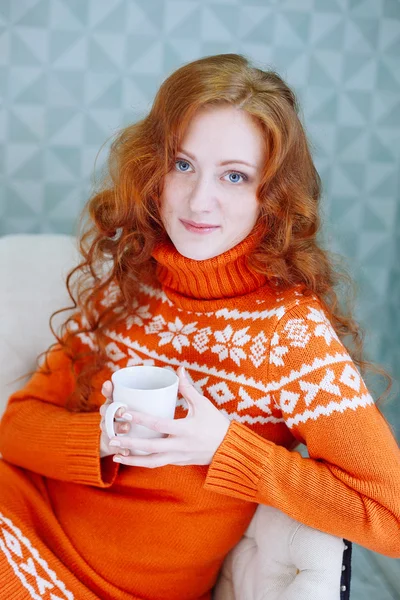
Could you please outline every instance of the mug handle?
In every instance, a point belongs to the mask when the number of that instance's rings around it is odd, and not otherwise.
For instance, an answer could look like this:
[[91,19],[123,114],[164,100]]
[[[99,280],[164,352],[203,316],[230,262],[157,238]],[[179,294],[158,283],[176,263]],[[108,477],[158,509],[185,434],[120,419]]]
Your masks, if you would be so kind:
[[[127,410],[127,405],[120,402],[112,402],[107,408],[104,416],[106,432],[109,438],[111,438],[117,435],[114,429],[114,422],[115,414],[119,408],[123,407]],[[117,434],[120,435],[126,435],[124,434]]]

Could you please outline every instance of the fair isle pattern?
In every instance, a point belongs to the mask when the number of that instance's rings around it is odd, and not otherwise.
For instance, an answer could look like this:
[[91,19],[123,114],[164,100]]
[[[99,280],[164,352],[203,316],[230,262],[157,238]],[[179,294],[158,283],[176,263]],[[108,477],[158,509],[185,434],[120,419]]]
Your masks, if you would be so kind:
[[[0,528],[1,532],[0,543],[0,550],[2,551],[15,574],[29,593],[33,600],[74,600],[74,596],[58,578],[54,571],[50,569],[47,563],[40,555],[36,548],[34,548],[28,538],[23,535],[21,531],[11,520],[0,513]],[[6,583],[2,581],[2,586]]]
[[[373,402],[356,368],[315,296],[304,297],[298,290],[292,290],[274,300],[279,306],[260,311],[248,311],[239,303],[235,310],[221,308],[213,313],[195,313],[176,308],[172,303],[166,301],[164,293],[148,285],[141,287],[141,292],[131,307],[131,312],[125,320],[106,332],[109,342],[106,349],[109,360],[107,365],[111,372],[123,367],[143,364],[161,366],[174,370],[181,364],[185,367],[191,382],[199,392],[207,397],[229,418],[249,425],[268,426],[285,423],[293,432],[297,427],[302,438],[301,428],[308,420],[326,417],[336,411],[355,410]],[[118,298],[118,291],[112,283],[99,302],[103,306],[108,306]],[[187,415],[187,407],[183,398],[179,396],[176,417]],[[81,334],[81,342],[93,348],[94,340],[86,334]],[[259,298],[258,306],[264,304],[271,305],[272,299]]]
[[[275,316],[279,317],[283,316],[285,310],[283,306],[281,306],[259,311],[239,311],[236,309],[231,309],[223,308],[213,312],[191,312],[175,306],[175,310],[179,313],[182,312],[196,316],[212,316],[223,317],[226,319],[235,319],[233,320],[246,319],[256,320],[263,319],[269,319]],[[149,285],[141,284],[139,286],[140,291],[151,298],[156,298],[167,304],[171,307],[174,306],[173,302],[168,298],[164,291],[155,288]],[[256,305],[265,304],[267,300],[261,299],[256,301]],[[104,302],[104,306],[109,306],[112,302],[105,299]],[[284,299],[279,297],[276,301],[281,301]],[[296,291],[295,295],[299,295]],[[114,287],[114,284],[110,284]]]
[[286,419],[286,423],[289,428],[293,428],[300,423],[305,423],[308,419],[317,420],[321,415],[328,416],[335,412],[343,412],[348,409],[355,410],[359,407],[365,407],[374,403],[370,393],[365,393],[360,397],[356,396],[350,399],[344,398],[339,402],[331,402],[326,406],[317,406],[313,411],[305,410],[302,414],[298,414],[293,418]]

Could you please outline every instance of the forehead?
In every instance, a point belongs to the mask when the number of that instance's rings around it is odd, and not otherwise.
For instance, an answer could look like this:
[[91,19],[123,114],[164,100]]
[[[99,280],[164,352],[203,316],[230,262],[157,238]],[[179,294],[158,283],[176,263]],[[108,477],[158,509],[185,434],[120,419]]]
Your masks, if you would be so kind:
[[180,147],[192,154],[199,160],[206,161],[243,160],[260,166],[265,158],[266,148],[266,141],[260,124],[250,115],[245,111],[229,105],[225,105],[217,107],[208,107],[200,109],[192,118],[182,138]]

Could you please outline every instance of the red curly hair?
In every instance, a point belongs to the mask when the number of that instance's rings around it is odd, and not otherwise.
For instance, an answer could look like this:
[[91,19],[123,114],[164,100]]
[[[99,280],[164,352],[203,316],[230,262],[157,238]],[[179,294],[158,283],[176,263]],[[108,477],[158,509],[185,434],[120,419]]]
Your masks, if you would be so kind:
[[[52,317],[68,308],[54,312],[50,320],[50,326],[61,347],[71,355],[73,364],[81,364],[75,371],[76,389],[68,404],[70,410],[88,411],[95,409],[90,404],[91,377],[107,360],[105,349],[105,329],[126,316],[135,298],[138,282],[144,276],[154,272],[153,248],[166,234],[159,216],[159,200],[165,175],[173,167],[178,148],[190,121],[198,109],[226,103],[246,112],[259,123],[265,138],[268,156],[257,193],[261,209],[257,226],[262,228],[261,243],[249,259],[249,264],[255,271],[266,273],[278,291],[303,282],[311,294],[319,297],[338,335],[346,345],[355,363],[360,369],[371,368],[389,380],[388,391],[391,379],[384,371],[362,359],[363,345],[361,329],[351,316],[351,310],[340,308],[336,287],[349,277],[334,266],[336,259],[322,248],[317,238],[320,227],[319,207],[321,192],[321,181],[313,162],[307,137],[299,117],[299,107],[294,93],[276,72],[262,70],[251,65],[246,57],[238,54],[222,54],[203,58],[180,67],[162,83],[147,117],[121,130],[111,145],[106,178],[85,206],[79,222],[83,229],[79,237],[82,262],[68,274],[66,283],[70,296],[81,317],[79,327],[71,314],[65,322],[58,337],[51,325]],[[96,341],[98,352],[87,361],[73,350],[74,337],[82,333],[90,334]],[[113,303],[100,311],[99,297],[112,282],[114,286]]]

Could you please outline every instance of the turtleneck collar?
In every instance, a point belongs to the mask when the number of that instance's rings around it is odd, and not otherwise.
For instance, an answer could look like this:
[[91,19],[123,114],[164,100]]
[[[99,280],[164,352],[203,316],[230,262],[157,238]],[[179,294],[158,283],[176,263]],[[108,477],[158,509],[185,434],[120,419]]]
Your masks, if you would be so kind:
[[156,269],[156,275],[168,297],[182,308],[194,308],[194,303],[198,307],[198,301],[220,300],[226,298],[232,298],[250,293],[266,284],[267,277],[251,270],[247,262],[247,258],[258,242],[257,232],[253,232],[241,242],[229,250],[215,257],[199,261],[187,258],[180,254],[170,240],[158,244],[153,251],[152,255],[157,262]]

